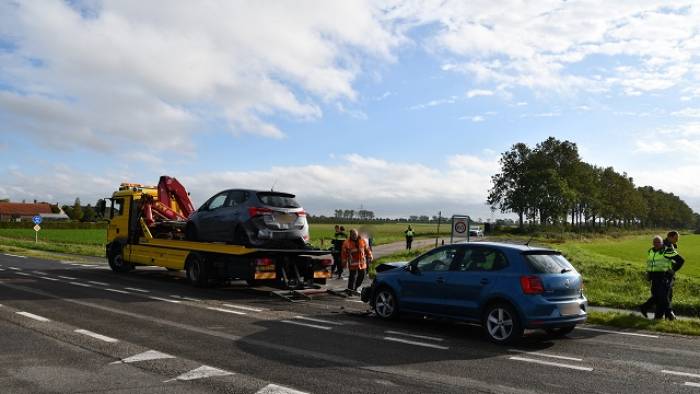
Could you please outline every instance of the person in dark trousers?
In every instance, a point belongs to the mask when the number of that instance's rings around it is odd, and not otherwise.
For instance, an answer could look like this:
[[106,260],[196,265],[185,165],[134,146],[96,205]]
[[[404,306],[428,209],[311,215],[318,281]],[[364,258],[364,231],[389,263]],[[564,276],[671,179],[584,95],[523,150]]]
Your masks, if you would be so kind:
[[414,232],[412,229],[411,225],[408,225],[408,229],[404,231],[405,235],[406,244],[406,248],[409,252],[411,249],[414,236]]
[[369,248],[366,241],[361,237],[356,229],[351,229],[349,238],[343,243],[342,250],[342,258],[343,264],[347,266],[349,271],[348,289],[348,293],[355,293],[364,280],[365,272],[368,262],[372,260],[372,252]]
[[651,284],[651,296],[645,303],[640,306],[641,313],[646,317],[651,306],[655,304],[655,319],[663,319],[664,317],[670,320],[675,320],[675,316],[671,309],[670,300],[674,274],[682,266],[684,259],[676,252],[675,248],[667,248],[664,244],[664,240],[658,235],[653,238],[653,246],[647,251],[647,277]]
[[683,257],[677,252],[678,248],[679,235],[678,231],[669,231],[663,242],[667,255],[673,255],[672,259],[674,260],[673,264],[669,289],[669,301],[668,312],[666,316],[669,320],[675,320],[676,318],[672,308],[673,293],[673,289],[675,282],[675,274],[683,265],[685,261]]
[[337,276],[338,280],[342,278],[343,268],[342,260],[341,256],[342,246],[347,237],[344,226],[335,225],[335,233],[332,242],[333,247],[332,252],[333,260],[334,262],[333,271]]

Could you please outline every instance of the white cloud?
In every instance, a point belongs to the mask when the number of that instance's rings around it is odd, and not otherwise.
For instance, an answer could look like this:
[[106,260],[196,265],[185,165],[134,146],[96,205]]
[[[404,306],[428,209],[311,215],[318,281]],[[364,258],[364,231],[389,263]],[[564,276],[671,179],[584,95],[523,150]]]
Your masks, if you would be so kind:
[[685,108],[679,111],[673,112],[670,114],[674,116],[684,117],[699,118],[700,116],[700,108]]
[[408,108],[411,110],[420,110],[432,107],[449,104],[455,104],[458,100],[458,96],[452,96],[442,99],[437,99],[431,100],[425,103],[417,104]]
[[[581,2],[566,2],[552,1],[530,2],[508,1],[504,2],[447,0],[427,2],[401,2],[392,11],[392,16],[413,20],[417,24],[436,24],[437,33],[425,39],[425,44],[432,52],[445,55],[442,70],[468,73],[479,82],[500,84],[508,89],[524,87],[538,91],[570,94],[578,90],[596,92],[615,90],[622,94],[639,95],[665,90],[685,82],[691,82],[695,90],[700,84],[700,79],[689,78],[693,69],[692,63],[700,44],[696,28],[700,19],[700,10],[691,2],[666,2],[662,1],[616,2],[593,0]],[[599,62],[613,59],[624,66],[612,69],[597,69]]]
[[187,1],[151,2],[131,1],[75,2],[29,0],[0,4],[0,36],[12,49],[0,53],[0,84],[10,87],[0,93],[0,117],[7,119],[0,128],[4,132],[19,132],[33,136],[43,144],[62,148],[76,141],[89,148],[105,150],[116,142],[137,141],[164,149],[189,149],[192,134],[207,128],[207,123],[218,119],[234,134],[250,133],[273,138],[284,138],[284,132],[268,118],[280,114],[303,120],[316,119],[323,115],[319,104],[331,101],[354,101],[358,95],[352,84],[368,59],[394,62],[392,51],[403,39],[390,21],[383,20],[380,5],[363,2],[332,3],[326,2],[274,3],[261,7],[258,3],[214,1],[193,6]]
[[473,116],[470,118],[469,119],[473,122],[482,122],[486,119],[482,116],[476,115],[478,116]]
[[[432,166],[410,161],[394,162],[353,154],[336,158],[334,164],[324,165],[313,164],[297,166],[283,166],[254,171],[235,171],[200,173],[177,177],[192,194],[196,206],[215,193],[225,188],[246,187],[266,190],[275,184],[275,190],[286,191],[297,194],[303,205],[311,212],[317,214],[331,214],[336,207],[352,208],[361,204],[379,215],[392,216],[408,215],[423,212],[451,211],[456,213],[468,206],[481,210],[478,214],[483,215],[489,213],[485,205],[486,192],[490,187],[490,177],[498,168],[497,158],[492,152],[482,156],[466,155],[455,155],[447,157],[445,162]],[[107,196],[122,182],[156,184],[158,175],[147,175],[143,171],[96,175],[86,173],[70,167],[55,165],[48,174],[38,176],[25,173],[18,169],[9,169],[0,173],[3,180],[0,195],[7,195],[14,200],[35,199],[71,204],[75,197],[80,197],[84,203],[94,203],[98,198]],[[337,174],[359,174],[348,188],[348,179]]]
[[479,96],[491,96],[495,93],[494,92],[490,90],[476,89],[472,89],[474,90],[469,90],[467,93],[467,98],[471,98]]

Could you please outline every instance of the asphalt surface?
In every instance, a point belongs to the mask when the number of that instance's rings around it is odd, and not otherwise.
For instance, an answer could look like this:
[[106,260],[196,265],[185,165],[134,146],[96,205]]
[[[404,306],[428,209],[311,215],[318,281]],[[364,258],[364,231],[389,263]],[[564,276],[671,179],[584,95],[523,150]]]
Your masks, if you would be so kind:
[[[158,268],[140,268],[129,274],[113,274],[105,264],[82,264],[0,255],[0,392],[17,393],[67,392],[162,393],[238,392],[245,393],[463,393],[468,392],[543,393],[700,393],[700,341],[696,338],[582,325],[566,338],[552,339],[537,331],[530,332],[518,347],[503,347],[488,343],[476,326],[413,317],[385,323],[367,312],[367,306],[354,297],[346,298],[326,293],[311,294],[305,302],[289,302],[264,288],[252,289],[236,282],[212,289],[192,288],[181,275]],[[343,287],[343,281],[332,281],[330,287]]]

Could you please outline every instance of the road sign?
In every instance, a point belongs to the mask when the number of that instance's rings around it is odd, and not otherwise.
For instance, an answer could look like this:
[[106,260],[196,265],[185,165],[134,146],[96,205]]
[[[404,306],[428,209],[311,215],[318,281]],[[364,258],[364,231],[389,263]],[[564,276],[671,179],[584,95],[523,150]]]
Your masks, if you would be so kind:
[[42,223],[42,217],[38,215],[35,215],[32,219],[33,222],[37,225],[38,225]]
[[467,241],[469,241],[469,217],[466,215],[452,215],[452,227],[450,243],[455,242],[455,239],[466,238]]
[[[35,232],[35,243],[38,243],[38,232],[39,232],[41,228],[39,225],[39,224],[35,224],[35,225],[33,228]],[[34,219],[38,218],[40,219],[39,221],[40,223],[41,219],[39,216],[35,216]],[[36,223],[36,219],[35,222]]]
[[40,231],[41,227],[37,224],[32,228],[37,232]]

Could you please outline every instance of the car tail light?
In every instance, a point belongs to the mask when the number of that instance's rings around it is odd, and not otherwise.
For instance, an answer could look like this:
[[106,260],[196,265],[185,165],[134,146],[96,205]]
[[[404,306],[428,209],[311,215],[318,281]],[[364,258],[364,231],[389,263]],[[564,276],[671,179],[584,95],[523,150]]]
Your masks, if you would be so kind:
[[248,211],[250,217],[253,217],[261,215],[270,215],[272,214],[272,210],[268,208],[250,207]]
[[306,212],[304,210],[300,210],[300,211],[295,212],[298,217],[306,217]]
[[538,276],[521,276],[520,279],[521,286],[524,294],[543,294],[544,290],[543,284],[541,280]]
[[321,266],[326,267],[332,266],[333,264],[333,259],[329,258],[325,259],[322,259],[320,262]]
[[274,261],[270,258],[259,258],[255,260],[257,266],[267,266],[274,265]]

